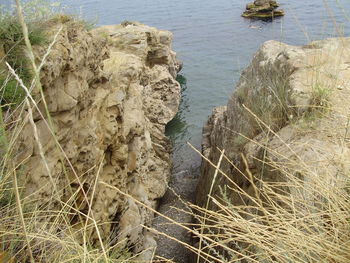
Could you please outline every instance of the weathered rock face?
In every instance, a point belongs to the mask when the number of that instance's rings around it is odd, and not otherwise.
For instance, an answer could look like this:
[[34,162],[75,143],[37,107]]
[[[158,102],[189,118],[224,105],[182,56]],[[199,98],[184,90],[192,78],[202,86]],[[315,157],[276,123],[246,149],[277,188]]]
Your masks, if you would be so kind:
[[[348,131],[348,119],[350,92],[349,80],[350,70],[348,64],[350,60],[350,38],[319,41],[300,47],[288,45],[274,41],[267,41],[255,55],[250,65],[244,71],[236,88],[226,107],[215,108],[203,131],[203,155],[216,165],[223,149],[231,164],[224,159],[220,167],[222,171],[228,175],[231,181],[220,174],[215,181],[211,195],[219,200],[226,184],[232,187],[232,183],[250,195],[254,195],[254,185],[243,174],[249,169],[256,183],[263,181],[280,182],[287,182],[290,175],[301,179],[303,187],[297,193],[291,189],[285,191],[296,197],[303,198],[305,206],[315,207],[322,205],[310,182],[314,180],[321,181],[327,186],[340,188],[346,184],[350,158]],[[198,188],[197,203],[205,208],[209,191],[212,184],[215,168],[207,162],[202,161],[202,173]],[[249,200],[233,190],[229,197],[234,205],[243,204],[249,206]],[[247,165],[245,165],[241,154],[246,157]],[[209,208],[216,210],[214,204],[210,203]],[[324,106],[328,109],[317,114]],[[272,167],[271,163],[279,165]]]
[[[23,161],[23,175],[26,179],[25,186],[25,193],[39,199],[39,205],[47,203],[52,209],[61,207],[59,200],[67,202],[84,214],[88,214],[95,219],[99,226],[100,235],[105,243],[118,243],[122,247],[132,248],[135,253],[154,243],[141,225],[148,225],[154,214],[136,202],[137,200],[150,207],[155,208],[157,201],[165,193],[170,172],[170,165],[168,141],[164,134],[165,126],[177,112],[180,96],[180,87],[175,79],[179,65],[171,48],[172,34],[167,31],[162,31],[137,23],[130,23],[122,25],[101,27],[89,33],[78,25],[65,24],[42,71],[41,80],[59,147],[51,135],[45,121],[36,112],[35,121],[46,162],[40,158],[40,148],[35,140],[31,124],[27,122],[20,136],[18,162]],[[72,209],[71,224],[78,222],[79,213]],[[90,240],[97,240],[97,231],[92,231]],[[56,32],[60,25],[56,25],[51,32]],[[48,199],[55,195],[55,202]],[[125,197],[119,190],[131,196]],[[42,101],[38,107],[44,109]]]

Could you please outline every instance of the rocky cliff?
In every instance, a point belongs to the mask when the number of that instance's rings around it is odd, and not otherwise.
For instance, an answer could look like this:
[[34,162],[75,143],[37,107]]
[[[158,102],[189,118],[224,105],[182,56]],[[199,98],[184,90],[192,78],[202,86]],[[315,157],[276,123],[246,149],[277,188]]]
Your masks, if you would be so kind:
[[[79,231],[85,223],[85,215],[92,219],[87,222],[90,226],[94,220],[98,226],[98,232],[94,226],[88,237],[95,244],[99,238],[106,244],[116,244],[135,253],[154,245],[153,239],[142,226],[150,224],[154,214],[144,206],[155,208],[158,200],[165,194],[170,173],[169,143],[164,134],[165,126],[176,114],[180,97],[180,87],[175,79],[179,66],[171,47],[172,36],[170,32],[158,30],[141,24],[125,22],[121,25],[101,27],[90,32],[86,31],[79,23],[69,21],[63,24],[55,22],[49,27],[52,36],[62,28],[41,72],[41,80],[55,137],[47,126],[48,118],[43,119],[38,111],[34,111],[34,120],[41,147],[35,138],[35,130],[29,120],[26,121],[18,140],[19,144],[17,162],[22,164],[21,173],[25,179],[24,185],[25,195],[37,200],[36,205],[52,210],[62,209],[62,213],[67,213],[70,224]],[[37,47],[36,51],[39,58],[46,52],[46,48]],[[44,103],[40,100],[37,106],[46,117]],[[77,240],[84,236],[77,231]]]
[[[208,205],[209,209],[223,211],[227,217],[235,213],[231,205],[246,219],[264,215],[272,222],[273,214],[288,202],[273,199],[287,195],[296,203],[283,210],[287,222],[291,216],[297,218],[308,215],[320,217],[314,228],[317,233],[313,236],[313,230],[303,229],[300,233],[309,231],[305,239],[308,243],[301,249],[301,237],[289,248],[280,236],[274,240],[274,228],[266,229],[266,237],[270,238],[267,243],[276,254],[272,261],[285,262],[300,262],[300,258],[289,261],[278,261],[289,253],[298,253],[308,246],[313,247],[317,235],[324,232],[332,236],[325,228],[329,224],[337,225],[342,219],[334,220],[333,215],[321,216],[325,211],[331,211],[330,204],[334,193],[341,190],[347,185],[350,168],[349,138],[348,134],[350,105],[349,67],[350,57],[350,38],[342,38],[313,42],[305,46],[292,46],[274,41],[265,42],[255,55],[249,66],[244,70],[227,106],[215,108],[203,130],[203,155],[213,163],[203,160],[202,165],[202,175],[198,186],[197,203],[203,207]],[[232,233],[230,242],[242,240],[243,233],[249,232],[250,223],[263,221],[267,225],[271,224],[261,219],[245,221],[245,227],[236,229],[238,234]],[[261,240],[255,242],[253,231],[243,241],[254,245],[249,247],[261,246],[255,250],[261,252],[266,248]],[[226,153],[219,168],[222,170],[214,180],[215,168],[223,149]],[[313,260],[322,261],[320,251],[313,251]],[[209,192],[216,201],[207,203]],[[227,215],[222,207],[218,207],[219,203],[227,205]],[[267,193],[268,189],[275,194],[272,199]],[[280,224],[278,228],[283,229],[283,222],[279,221],[275,225]],[[293,229],[298,228],[298,223],[294,223]],[[253,206],[260,207],[254,213]],[[271,262],[267,258],[260,262]],[[237,222],[243,218],[237,216]],[[337,240],[343,240],[340,234]],[[278,254],[281,247],[284,252]],[[269,186],[275,183],[275,188]],[[228,199],[232,204],[226,204]],[[340,205],[339,209],[346,209]],[[239,210],[243,205],[245,209]]]

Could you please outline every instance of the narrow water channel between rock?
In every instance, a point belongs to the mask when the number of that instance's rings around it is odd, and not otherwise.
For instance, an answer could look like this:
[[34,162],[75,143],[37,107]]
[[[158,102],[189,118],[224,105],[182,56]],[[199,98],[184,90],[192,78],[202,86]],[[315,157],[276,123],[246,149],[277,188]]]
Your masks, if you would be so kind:
[[[200,158],[194,151],[188,154],[190,147],[183,142],[190,137],[186,129],[187,125],[185,121],[188,107],[187,79],[180,72],[177,77],[181,87],[182,95],[179,110],[175,117],[166,127],[166,134],[169,138],[173,146],[172,156],[173,167],[168,189],[164,196],[160,201],[158,212],[180,224],[190,226],[193,221],[192,210],[185,204],[188,202],[195,203],[196,189],[200,173],[199,169],[200,163]],[[177,263],[190,263],[193,256],[189,249],[179,242],[183,242],[190,245],[192,244],[191,235],[187,230],[180,226],[172,223],[164,217],[160,216],[156,216],[153,222],[153,228],[158,232],[164,233],[165,235],[158,234],[156,239],[158,244],[156,252],[156,256],[172,260]],[[182,141],[180,145],[175,143]],[[176,241],[168,237],[178,239]]]

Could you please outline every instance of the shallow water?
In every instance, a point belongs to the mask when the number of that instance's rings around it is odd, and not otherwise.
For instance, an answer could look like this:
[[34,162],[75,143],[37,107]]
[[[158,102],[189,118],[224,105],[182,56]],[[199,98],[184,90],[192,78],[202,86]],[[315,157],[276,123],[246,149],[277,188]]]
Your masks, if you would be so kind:
[[[279,1],[286,14],[284,17],[268,22],[244,19],[240,15],[248,1],[244,0],[127,0],[65,0],[61,3],[71,12],[81,14],[85,18],[96,20],[98,25],[117,24],[125,20],[138,21],[158,28],[173,31],[173,49],[178,53],[178,58],[185,63],[181,75],[182,82],[186,82],[183,93],[183,101],[180,112],[176,118],[168,127],[168,133],[175,141],[173,157],[176,165],[180,165],[179,169],[198,163],[198,155],[187,146],[187,140],[199,149],[200,143],[202,126],[214,106],[226,104],[242,69],[248,64],[253,54],[264,41],[273,39],[292,44],[304,44],[312,40],[335,36],[344,31],[344,35],[350,34],[350,22],[347,18],[350,14],[350,0],[295,0],[291,1],[283,0]],[[334,29],[335,21],[338,28]]]

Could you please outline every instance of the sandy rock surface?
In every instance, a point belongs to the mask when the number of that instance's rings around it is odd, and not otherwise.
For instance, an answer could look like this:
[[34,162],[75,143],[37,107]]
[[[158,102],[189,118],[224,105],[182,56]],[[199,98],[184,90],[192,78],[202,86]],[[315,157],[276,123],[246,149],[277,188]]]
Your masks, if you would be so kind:
[[[322,207],[322,200],[318,200],[319,194],[312,189],[312,181],[319,181],[333,189],[340,189],[345,187],[350,168],[349,162],[350,154],[348,113],[350,112],[350,87],[349,83],[350,71],[350,37],[313,42],[305,46],[292,46],[274,41],[269,41],[262,45],[247,68],[243,71],[239,82],[226,107],[215,108],[203,130],[202,153],[217,165],[221,152],[217,149],[224,150],[226,155],[238,169],[244,173],[248,167],[256,183],[260,180],[274,182],[288,182],[286,174],[302,179],[303,190],[284,189],[294,198],[303,199],[305,207]],[[215,168],[203,159],[202,172],[197,190],[197,203],[205,207]],[[238,187],[250,195],[254,195],[254,186],[228,162],[224,160],[220,167]],[[233,185],[223,176],[219,175],[214,184],[212,196],[219,199],[225,185]],[[233,191],[230,195],[233,205],[249,205],[249,201]],[[244,165],[241,153],[246,159],[248,166]],[[269,165],[269,163],[278,164],[278,169]],[[209,209],[218,209],[210,202]]]
[[[90,214],[99,225],[100,234],[104,241],[114,244],[118,242],[121,248],[127,248],[136,253],[143,249],[155,246],[153,238],[141,225],[150,225],[154,214],[136,201],[155,209],[157,201],[165,194],[171,168],[168,141],[164,134],[165,126],[176,114],[180,98],[180,87],[175,79],[179,66],[171,47],[172,36],[170,32],[160,30],[137,23],[127,23],[122,25],[102,27],[89,32],[77,25],[65,24],[42,71],[41,78],[48,107],[51,116],[56,139],[60,146],[54,140],[43,118],[35,111],[35,122],[42,147],[42,150],[35,141],[31,123],[27,121],[19,138],[17,161],[23,163],[23,175],[26,179],[25,184],[26,195],[31,195],[39,200],[37,205],[47,205],[51,209],[60,208],[60,200],[78,207],[79,213]],[[79,220],[78,213],[72,209],[71,223],[79,229]],[[96,231],[92,231],[90,237],[93,241],[98,239]],[[56,32],[60,25],[52,27],[52,32]],[[45,106],[40,101],[39,108],[43,110]],[[42,160],[40,153],[44,153],[45,161]],[[56,200],[49,200],[54,195]],[[39,48],[38,52],[45,52]]]
[[[350,95],[350,89],[348,81],[350,74],[349,62],[350,39],[330,39],[310,43],[309,45],[300,47],[287,45],[276,41],[267,41],[256,54],[247,69],[245,69],[235,90],[228,103],[227,108],[223,107],[215,108],[212,115],[203,130],[203,154],[215,163],[220,153],[216,148],[225,149],[229,158],[240,164],[239,154],[249,149],[249,155],[254,154],[249,146],[248,139],[255,139],[262,142],[265,129],[256,120],[257,117],[275,132],[275,136],[271,135],[269,141],[277,144],[276,138],[281,137],[286,138],[292,145],[307,141],[311,143],[317,141],[325,152],[331,147],[341,148],[348,145],[339,145],[339,139],[345,136],[347,121],[347,113],[350,109],[346,102]],[[330,94],[328,99],[331,106],[331,111],[316,119],[317,123],[303,129],[305,122],[304,116],[315,104],[318,93],[322,93],[321,87]],[[213,172],[213,168],[204,161],[202,167],[204,173],[201,177],[197,200],[200,204],[204,203]],[[223,163],[224,171],[229,171],[229,166]],[[313,158],[318,158],[316,153]]]

